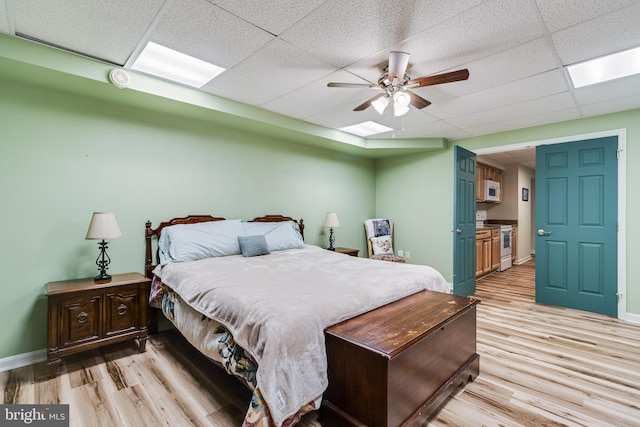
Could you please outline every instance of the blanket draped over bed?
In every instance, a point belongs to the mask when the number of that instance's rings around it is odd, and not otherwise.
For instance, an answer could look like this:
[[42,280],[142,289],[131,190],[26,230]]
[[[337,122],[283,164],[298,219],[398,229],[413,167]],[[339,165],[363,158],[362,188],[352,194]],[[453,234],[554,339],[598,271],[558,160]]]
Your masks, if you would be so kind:
[[426,266],[392,263],[352,257],[325,250],[316,246],[306,245],[301,249],[292,249],[274,252],[268,255],[247,258],[240,255],[217,257],[157,267],[154,273],[190,306],[199,312],[225,325],[232,334],[236,342],[258,362],[257,384],[268,406],[274,424],[279,427],[286,418],[296,413],[303,405],[320,397],[327,386],[327,364],[323,331],[326,327],[425,289],[449,293],[448,283],[436,270]]

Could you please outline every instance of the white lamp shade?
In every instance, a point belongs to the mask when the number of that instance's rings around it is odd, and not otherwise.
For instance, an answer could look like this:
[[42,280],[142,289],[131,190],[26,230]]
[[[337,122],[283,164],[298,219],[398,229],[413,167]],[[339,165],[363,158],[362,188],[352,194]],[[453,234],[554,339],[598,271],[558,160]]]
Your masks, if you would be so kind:
[[336,213],[327,213],[327,214],[324,225],[326,227],[335,228],[340,226],[337,215]]
[[396,92],[393,97],[394,99],[394,116],[398,117],[406,114],[409,110],[409,105],[411,100],[409,94],[405,92],[401,91],[402,92]]
[[394,99],[394,103],[396,108],[401,106],[403,107],[407,107],[410,103],[411,100],[409,94],[403,91],[400,91],[395,93],[393,97]]
[[382,115],[387,106],[389,102],[388,98],[386,96],[382,96],[371,103],[373,107],[378,113]]
[[116,220],[114,214],[110,212],[94,212],[87,232],[86,239],[97,240],[117,238],[121,237],[121,233]]

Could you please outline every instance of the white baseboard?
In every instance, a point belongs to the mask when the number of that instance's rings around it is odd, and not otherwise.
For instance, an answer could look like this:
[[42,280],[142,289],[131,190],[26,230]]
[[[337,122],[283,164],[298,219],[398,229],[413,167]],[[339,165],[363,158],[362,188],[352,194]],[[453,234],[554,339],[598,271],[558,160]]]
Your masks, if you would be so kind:
[[523,264],[532,259],[532,256],[526,256],[526,257],[518,259],[517,259],[512,263],[515,265],[519,265]]
[[626,321],[636,324],[640,324],[640,314],[628,313],[626,313]]
[[46,349],[42,349],[34,351],[17,355],[7,357],[0,360],[0,372],[1,372],[30,365],[47,360],[47,353]]

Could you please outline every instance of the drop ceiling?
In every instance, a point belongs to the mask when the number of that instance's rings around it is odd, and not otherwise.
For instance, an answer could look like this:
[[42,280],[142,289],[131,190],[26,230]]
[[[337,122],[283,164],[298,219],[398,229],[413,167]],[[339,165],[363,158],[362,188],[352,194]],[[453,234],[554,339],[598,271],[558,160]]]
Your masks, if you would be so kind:
[[[514,129],[640,108],[640,76],[629,77],[585,88],[573,89],[565,73],[564,66],[640,45],[640,0],[385,0],[135,0],[0,0],[0,33],[36,40],[128,69],[148,40],[226,68],[224,72],[199,90],[328,128],[337,129],[372,119],[395,129],[369,138],[443,138],[453,140]],[[376,93],[368,89],[327,88],[327,82],[376,83],[393,49],[411,53],[408,75],[412,78],[467,68],[471,76],[465,81],[415,89],[416,93],[432,102],[426,109],[411,109],[404,117],[394,118],[389,109],[382,117],[371,108],[359,113],[351,110]]]

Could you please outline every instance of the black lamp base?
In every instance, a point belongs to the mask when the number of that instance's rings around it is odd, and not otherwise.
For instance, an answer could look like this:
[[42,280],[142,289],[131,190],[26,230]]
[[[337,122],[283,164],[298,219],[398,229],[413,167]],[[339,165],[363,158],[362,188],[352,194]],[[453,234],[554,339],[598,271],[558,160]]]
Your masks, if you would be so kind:
[[102,273],[97,276],[94,277],[94,282],[97,283],[107,283],[111,281],[112,277],[111,275],[104,273]]
[[330,227],[330,233],[329,240],[330,246],[329,244],[328,250],[333,251],[335,251],[335,249],[333,245],[335,240],[333,235],[334,233],[333,227]]
[[96,264],[100,272],[100,274],[94,278],[94,283],[105,283],[111,281],[112,276],[106,273],[106,269],[107,270],[110,263],[110,259],[106,251],[108,247],[108,243],[104,240],[98,243],[100,250],[99,256],[96,260]]

